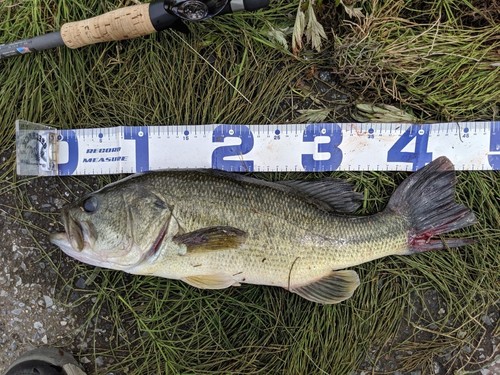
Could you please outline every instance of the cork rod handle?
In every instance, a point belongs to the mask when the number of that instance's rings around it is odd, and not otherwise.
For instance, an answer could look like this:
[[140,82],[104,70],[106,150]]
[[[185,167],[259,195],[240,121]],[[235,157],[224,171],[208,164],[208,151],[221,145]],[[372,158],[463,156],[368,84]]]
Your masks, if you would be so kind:
[[88,45],[103,42],[120,40],[133,38],[150,34],[156,31],[150,19],[149,12],[149,4],[141,4],[114,10],[99,16],[84,20],[64,24],[61,29],[61,36],[65,45],[70,48],[77,48]]

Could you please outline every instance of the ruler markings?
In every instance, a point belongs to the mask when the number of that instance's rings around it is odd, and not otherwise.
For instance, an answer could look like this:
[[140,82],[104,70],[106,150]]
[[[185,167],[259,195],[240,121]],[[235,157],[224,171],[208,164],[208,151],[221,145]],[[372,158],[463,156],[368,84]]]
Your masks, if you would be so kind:
[[269,124],[252,125],[232,124],[155,126],[128,126],[67,130],[49,129],[37,130],[41,125],[18,121],[18,137],[28,131],[39,131],[40,136],[57,135],[58,141],[54,146],[59,152],[57,161],[60,165],[56,171],[45,167],[18,166],[18,170],[30,174],[59,174],[63,175],[120,173],[169,168],[216,168],[234,171],[321,171],[344,170],[415,170],[441,155],[448,156],[461,170],[500,170],[500,122],[474,122],[426,124],[370,123]]

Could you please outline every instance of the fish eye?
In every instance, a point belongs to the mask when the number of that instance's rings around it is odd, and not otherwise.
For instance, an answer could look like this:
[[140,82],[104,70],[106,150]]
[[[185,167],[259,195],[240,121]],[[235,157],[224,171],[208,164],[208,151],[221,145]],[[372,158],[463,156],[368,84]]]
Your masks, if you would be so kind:
[[83,210],[88,213],[92,213],[96,211],[98,207],[98,202],[96,197],[95,196],[91,196],[84,201],[82,205]]

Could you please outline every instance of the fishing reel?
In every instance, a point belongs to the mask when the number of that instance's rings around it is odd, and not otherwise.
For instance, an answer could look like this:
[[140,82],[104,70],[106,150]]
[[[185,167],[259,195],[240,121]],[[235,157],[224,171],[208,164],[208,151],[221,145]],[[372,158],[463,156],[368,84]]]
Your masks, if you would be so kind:
[[226,6],[229,2],[229,0],[164,0],[164,7],[166,11],[186,21],[199,21],[208,19],[220,13]]
[[188,28],[183,22],[187,21],[196,22],[206,20],[216,16],[241,11],[254,11],[268,6],[270,0],[162,0],[150,3],[149,12],[150,18],[153,25],[157,31],[168,29],[174,29],[188,34]]

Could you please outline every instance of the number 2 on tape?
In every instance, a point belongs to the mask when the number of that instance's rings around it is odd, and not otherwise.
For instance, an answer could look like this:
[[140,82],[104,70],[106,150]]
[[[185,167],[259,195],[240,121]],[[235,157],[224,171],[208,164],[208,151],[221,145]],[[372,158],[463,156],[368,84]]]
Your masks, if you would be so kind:
[[[242,156],[251,151],[254,145],[254,137],[248,126],[244,125],[230,125],[224,124],[216,127],[213,132],[212,139],[214,143],[224,142],[226,137],[231,137],[240,138],[242,144],[227,146],[221,146],[215,149],[212,154],[212,168],[217,169],[222,169],[231,171],[250,172],[254,170],[254,161],[250,160],[243,160]],[[226,160],[225,158],[230,156],[236,156],[240,158],[240,160]]]

